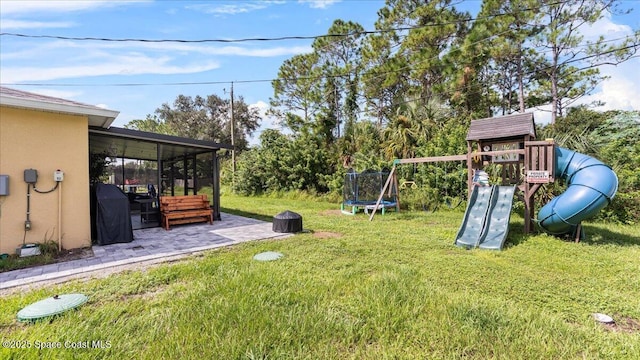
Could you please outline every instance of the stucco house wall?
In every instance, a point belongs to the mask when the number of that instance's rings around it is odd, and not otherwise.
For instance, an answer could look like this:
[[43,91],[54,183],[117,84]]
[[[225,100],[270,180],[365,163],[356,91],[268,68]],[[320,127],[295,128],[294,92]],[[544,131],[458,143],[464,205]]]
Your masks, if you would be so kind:
[[[4,102],[0,104],[0,175],[8,175],[10,195],[0,197],[0,253],[12,254],[24,243],[40,243],[50,240],[57,242],[60,234],[62,245],[66,249],[74,249],[91,245],[89,172],[88,168],[89,148],[88,139],[89,115],[17,107],[5,104],[13,98],[3,97]],[[51,190],[56,184],[53,175],[58,168],[64,172],[64,179],[56,190],[46,195],[30,190],[30,214],[31,230],[25,232],[25,224],[27,209],[27,184],[24,180],[24,169],[35,169],[38,173],[36,188],[41,191]],[[47,103],[56,105],[56,98],[44,99],[45,109]],[[28,104],[32,107],[38,107],[38,102]]]

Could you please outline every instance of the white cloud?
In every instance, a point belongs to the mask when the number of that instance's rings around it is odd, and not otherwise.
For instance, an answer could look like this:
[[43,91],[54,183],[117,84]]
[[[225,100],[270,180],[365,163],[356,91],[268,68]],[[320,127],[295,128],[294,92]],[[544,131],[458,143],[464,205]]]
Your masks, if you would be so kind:
[[[640,58],[635,58],[616,66],[602,66],[600,69],[602,75],[611,77],[606,80],[591,94],[578,99],[573,106],[584,105],[589,105],[595,102],[604,102],[603,106],[593,108],[593,110],[599,111],[616,110],[636,110],[640,111],[640,72],[636,69],[640,69]],[[536,123],[545,125],[551,122],[551,105],[544,105],[528,111],[533,111]]]
[[539,125],[545,125],[550,123],[551,121],[551,105],[545,105],[534,108],[526,109],[526,112],[533,112],[534,114],[534,119],[536,124]]
[[202,12],[207,14],[226,15],[233,15],[252,12],[270,7],[272,5],[280,5],[285,3],[285,1],[279,0],[274,0],[270,1],[248,2],[237,1],[224,4],[212,2],[185,6],[186,9]]
[[274,57],[290,55],[295,55],[309,52],[313,49],[309,46],[278,47],[271,48],[253,49],[234,46],[229,46],[220,48],[212,47],[199,49],[202,53],[214,55],[236,56],[259,57]]
[[323,9],[327,8],[336,3],[341,2],[341,0],[298,0],[299,3],[310,4],[308,5],[312,8]]
[[[604,102],[604,106],[593,108],[598,111],[615,110],[640,110],[640,66],[640,58],[633,58],[617,66],[609,65],[601,65],[599,68],[601,75],[609,77],[600,84],[592,93],[577,100],[572,106],[589,105],[595,102]],[[601,19],[591,25],[581,27],[580,32],[584,37],[584,41],[596,41],[601,35],[607,40],[616,40],[605,44],[609,45],[633,35],[633,30],[629,25],[615,23],[610,13],[606,12]],[[533,109],[536,122],[540,124],[548,124],[551,119],[550,104]]]
[[13,45],[11,50],[3,48],[0,57],[3,65],[0,69],[0,77],[3,83],[17,83],[21,82],[76,78],[87,76],[158,74],[185,74],[203,72],[219,68],[220,64],[214,57],[225,56],[232,57],[236,56],[261,58],[290,56],[311,51],[309,45],[288,47],[284,46],[260,48],[249,46],[220,46],[216,44],[152,43],[110,42],[78,42],[62,40],[54,40],[32,46]]
[[[635,58],[616,66],[601,66],[601,74],[610,77],[601,84],[596,91],[577,100],[573,106],[584,105],[589,105],[595,102],[604,102],[603,106],[593,108],[593,110],[599,111],[616,110],[635,110],[640,111],[640,72],[636,71],[640,68],[640,58]],[[533,112],[537,124],[547,125],[551,120],[551,105],[545,105],[532,109],[527,110]]]
[[[312,51],[311,45],[297,46],[292,46],[288,47],[282,46],[262,48],[235,46],[201,45],[174,43],[145,43],[133,45],[134,46],[147,49],[151,49],[169,52],[198,53],[208,55],[233,56],[258,57],[274,57],[291,55],[295,55]],[[129,47],[133,46],[121,43],[109,45],[109,47],[121,47],[125,46]]]
[[91,64],[81,65],[29,67],[13,67],[3,66],[0,70],[0,76],[4,83],[15,83],[31,81],[41,81],[98,76],[113,75],[169,74],[182,74],[197,73],[212,70],[218,68],[219,64],[215,61],[211,61],[194,64],[187,64],[173,65],[169,63],[174,59],[166,57],[149,57],[141,55],[139,56],[114,56],[107,58],[104,62]]
[[604,81],[600,86],[599,91],[585,97],[578,102],[581,104],[588,104],[594,101],[603,101],[605,105],[596,109],[601,110],[640,110],[640,72],[637,71],[640,67],[640,58],[635,58],[616,66],[601,66],[601,73],[606,76],[610,76],[610,78]]
[[16,14],[32,14],[36,12],[49,13],[54,12],[58,12],[62,13],[67,12],[93,10],[108,7],[126,6],[134,3],[147,2],[149,1],[120,1],[102,0],[80,1],[46,1],[41,0],[37,1],[0,1],[0,13],[4,16]]
[[69,28],[75,26],[75,23],[69,22],[56,22],[36,21],[32,21],[14,20],[9,19],[3,20],[0,24],[0,28],[3,31],[21,29],[32,29],[55,28]]
[[[101,58],[113,56],[115,51],[120,50],[130,52],[146,52],[150,50],[168,54],[173,57],[191,56],[195,54],[225,56],[266,57],[291,56],[312,51],[311,45],[297,46],[283,46],[259,48],[248,46],[222,46],[211,44],[160,43],[103,42],[99,43],[89,42],[77,42],[62,40],[56,40],[44,44],[28,47],[20,47],[20,51],[9,52],[5,50],[0,55],[3,61],[40,58],[45,53],[49,59],[55,59],[55,51],[61,52],[60,56],[67,58],[72,58],[76,61],[85,60],[89,58]],[[71,51],[77,51],[78,55],[70,56]]]
[[271,116],[266,115],[266,112],[269,108],[269,104],[261,100],[257,102],[249,105],[252,108],[257,108],[259,111],[259,115],[262,119],[259,127],[248,140],[250,146],[254,146],[260,144],[259,139],[260,135],[264,130],[269,129],[275,129],[282,130],[279,124],[277,119]]
[[[602,101],[606,105],[596,108],[598,110],[640,110],[640,72],[637,71],[640,67],[640,58],[633,58],[617,66],[607,65],[603,65],[599,67],[601,74],[609,77],[591,94],[577,101],[576,105],[585,104],[589,104],[595,101]],[[629,36],[633,36],[633,30],[629,25],[615,23],[612,18],[611,13],[606,12],[603,17],[593,24],[580,29],[580,31],[587,41],[597,40],[600,36],[604,36],[605,40],[623,39]],[[606,43],[613,44],[616,42]]]
[[246,13],[266,8],[269,5],[266,3],[248,3],[236,2],[231,4],[223,4],[209,3],[186,6],[187,9],[194,10],[208,14],[214,14],[233,15],[242,13]]
[[584,36],[585,40],[592,41],[597,40],[601,35],[608,39],[614,39],[630,35],[634,32],[631,27],[627,25],[614,23],[611,16],[611,13],[605,12],[603,17],[591,25],[585,25],[580,28],[580,33]]

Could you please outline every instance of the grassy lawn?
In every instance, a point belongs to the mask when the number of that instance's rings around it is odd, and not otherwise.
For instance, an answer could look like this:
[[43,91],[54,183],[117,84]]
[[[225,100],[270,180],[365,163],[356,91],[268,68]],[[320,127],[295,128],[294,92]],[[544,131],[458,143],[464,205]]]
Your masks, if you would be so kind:
[[[462,249],[451,245],[463,215],[461,210],[437,212],[389,213],[370,222],[364,215],[350,216],[341,215],[336,204],[299,200],[237,197],[225,194],[222,199],[224,210],[268,219],[286,209],[301,213],[307,232],[286,239],[248,243],[206,253],[202,256],[141,271],[126,272],[103,279],[82,281],[5,296],[0,301],[0,331],[4,348],[7,340],[20,340],[31,349],[0,349],[0,358],[219,359],[414,359],[418,358],[521,359],[640,359],[640,227],[585,224],[588,240],[575,245],[546,235],[524,236],[521,214],[513,214],[507,247],[501,252]],[[88,304],[51,320],[28,324],[17,322],[16,313],[24,306],[55,293],[82,292],[90,297]],[[262,251],[280,251],[286,256],[275,262],[256,262],[251,257]],[[617,326],[606,327],[596,323],[591,316],[596,312],[609,314],[617,320]],[[103,349],[65,349],[65,345],[92,346],[91,342],[102,340]],[[38,341],[60,343],[62,349],[35,349]]]

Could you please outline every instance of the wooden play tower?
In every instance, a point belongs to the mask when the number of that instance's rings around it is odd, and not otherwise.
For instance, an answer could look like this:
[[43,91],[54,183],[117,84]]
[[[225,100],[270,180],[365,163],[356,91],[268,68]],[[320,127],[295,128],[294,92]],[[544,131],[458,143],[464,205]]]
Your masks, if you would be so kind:
[[517,185],[519,191],[518,195],[523,201],[525,206],[524,213],[525,224],[524,229],[525,233],[531,232],[533,228],[533,217],[535,213],[535,206],[534,197],[541,185],[555,181],[555,145],[553,140],[536,141],[536,133],[533,113],[519,113],[506,116],[473,120],[470,125],[466,138],[468,150],[467,155],[468,183],[468,190],[470,195],[472,188],[472,178],[474,170],[480,170],[490,163],[498,164],[501,168],[501,185]]
[[[533,230],[535,209],[534,195],[543,184],[555,182],[555,145],[553,140],[537,141],[533,113],[519,113],[505,116],[472,120],[466,137],[467,145],[467,154],[420,158],[398,159],[394,161],[394,165],[376,204],[376,209],[389,186],[397,186],[396,171],[396,165],[434,162],[466,160],[468,173],[468,191],[470,195],[473,188],[472,178],[475,170],[481,170],[491,163],[500,165],[501,173],[501,185],[517,185],[518,195],[524,202],[525,233],[529,233]],[[375,212],[369,217],[372,221]]]

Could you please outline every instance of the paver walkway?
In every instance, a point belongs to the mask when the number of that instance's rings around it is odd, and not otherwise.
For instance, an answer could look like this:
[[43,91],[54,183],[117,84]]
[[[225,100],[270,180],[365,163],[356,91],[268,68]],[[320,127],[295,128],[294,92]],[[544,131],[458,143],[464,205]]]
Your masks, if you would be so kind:
[[214,221],[213,225],[203,224],[176,226],[167,231],[161,228],[154,228],[134,230],[134,241],[127,243],[123,243],[91,247],[95,256],[87,258],[0,273],[0,290],[9,288],[58,279],[115,267],[143,262],[168,260],[177,256],[231,245],[249,241],[288,236],[288,234],[277,233],[272,231],[272,223],[234,215],[221,213],[221,221]]

